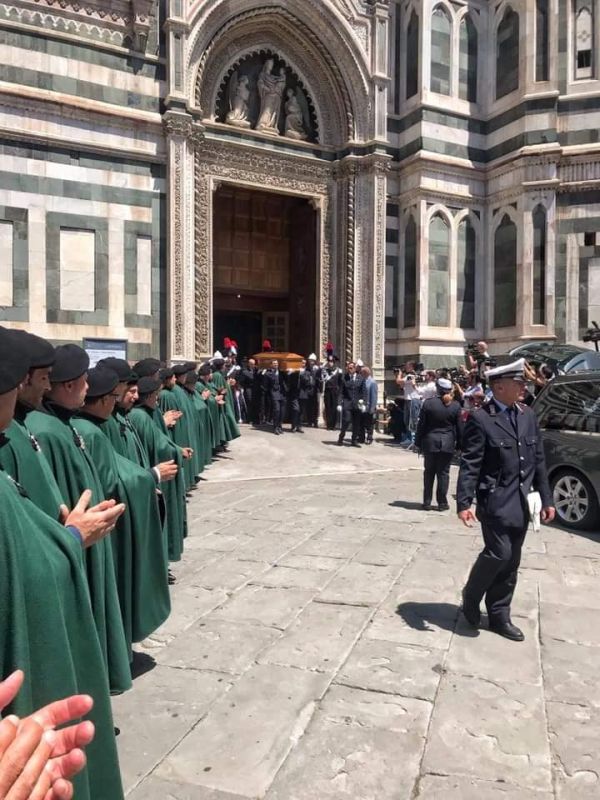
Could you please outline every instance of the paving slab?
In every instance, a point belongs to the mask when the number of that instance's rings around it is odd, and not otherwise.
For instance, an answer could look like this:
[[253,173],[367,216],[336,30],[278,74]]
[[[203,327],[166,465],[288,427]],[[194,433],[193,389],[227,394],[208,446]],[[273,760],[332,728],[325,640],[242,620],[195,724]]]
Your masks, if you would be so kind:
[[417,778],[432,704],[423,701],[335,686],[326,696],[304,736],[279,773],[267,796],[267,800],[340,800],[351,798],[363,800],[379,800],[383,797],[398,800],[409,799]]
[[331,573],[323,570],[317,570],[300,567],[294,567],[275,565],[252,580],[250,584],[256,584],[271,587],[291,588],[308,589],[317,592],[324,588],[332,579]]
[[329,683],[329,677],[319,673],[271,665],[256,665],[242,676],[232,689],[212,707],[211,711],[166,758],[156,771],[158,777],[240,795],[249,798],[262,797],[271,784],[283,761],[302,735],[313,714],[317,701],[322,697]]
[[600,682],[599,678],[600,646],[592,647],[558,640],[545,636],[542,646],[542,659],[544,671],[544,680],[546,696],[548,700],[600,708]]
[[415,800],[553,800],[554,796],[553,792],[538,791],[508,784],[506,781],[482,781],[471,778],[457,776],[425,775],[420,781]]
[[207,565],[203,563],[199,564],[196,569],[187,575],[186,582],[191,585],[213,590],[219,590],[230,592],[237,590],[254,578],[258,578],[261,574],[269,569],[270,565],[263,561],[246,561],[230,555],[229,557],[220,559]]
[[228,597],[225,591],[218,589],[209,589],[184,583],[171,593],[171,614],[162,626],[144,642],[154,642],[158,644],[169,642],[188,628],[197,620],[227,601]]
[[547,707],[548,723],[552,745],[558,762],[557,779],[558,786],[557,797],[561,800],[589,800],[600,797],[600,756],[598,746],[598,730],[600,730],[600,709],[562,703],[550,702]]
[[280,637],[281,633],[278,629],[261,625],[251,625],[246,622],[242,623],[206,617],[193,625],[184,636],[179,637],[155,656],[158,663],[180,668],[190,669],[211,670],[238,675],[243,673],[253,662],[261,651]]
[[377,605],[383,601],[401,570],[400,566],[396,564],[388,565],[371,565],[352,561],[341,568],[338,572],[318,594],[317,600],[324,603],[347,604],[370,606]]
[[312,602],[302,612],[284,634],[267,649],[259,658],[259,663],[269,663],[331,673],[336,672],[359,636],[370,614],[370,609],[357,606],[341,606]]
[[287,554],[278,562],[278,566],[299,568],[332,572],[338,571],[342,566],[340,559],[331,557],[323,556],[298,555],[293,552]]
[[411,646],[388,641],[372,639],[361,637],[350,655],[334,679],[334,683],[376,692],[382,692],[432,701],[434,699],[443,669],[445,651]]
[[226,694],[231,687],[231,678],[224,674],[177,669],[160,665],[135,680],[133,690],[112,699],[114,719],[121,732],[117,739],[124,787],[129,790],[151,771],[206,713],[216,699]]
[[550,791],[552,787],[550,750],[547,738],[543,692],[541,687],[515,681],[508,686],[499,682],[451,674],[442,679],[436,701],[423,762],[424,772],[465,775],[489,781],[505,781],[527,789]]
[[243,621],[275,627],[283,630],[289,625],[306,605],[310,602],[314,595],[312,590],[275,588],[260,586],[247,586],[241,589],[213,614],[214,618],[226,619],[232,621]]
[[151,776],[145,780],[132,792],[127,796],[129,800],[240,800],[243,796],[179,782],[164,780],[155,776]]
[[415,645],[431,649],[447,649],[455,629],[459,613],[458,605],[441,599],[439,593],[428,589],[410,589],[397,594],[391,593],[389,598],[382,607],[377,610],[365,633],[366,638],[384,640],[399,643]]
[[540,622],[542,641],[551,638],[569,642],[592,646],[598,642],[598,610],[594,608],[575,607],[558,603],[544,603],[540,603]]

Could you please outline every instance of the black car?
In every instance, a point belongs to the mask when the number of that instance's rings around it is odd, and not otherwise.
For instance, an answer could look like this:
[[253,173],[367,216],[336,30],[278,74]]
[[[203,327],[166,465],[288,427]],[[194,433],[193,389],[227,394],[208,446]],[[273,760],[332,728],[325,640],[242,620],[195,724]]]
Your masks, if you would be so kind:
[[559,376],[547,384],[537,397],[533,405],[542,429],[547,466],[559,523],[575,529],[598,530],[600,526],[600,370]]

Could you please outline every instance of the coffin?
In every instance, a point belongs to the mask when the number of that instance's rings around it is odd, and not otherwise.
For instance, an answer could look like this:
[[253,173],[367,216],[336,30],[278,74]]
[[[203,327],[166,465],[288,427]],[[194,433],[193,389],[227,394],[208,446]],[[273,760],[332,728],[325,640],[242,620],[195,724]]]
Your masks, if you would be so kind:
[[289,352],[262,352],[252,356],[256,361],[259,369],[269,369],[272,361],[276,359],[279,363],[280,370],[285,371],[288,369],[296,370],[300,369],[303,360],[303,356]]

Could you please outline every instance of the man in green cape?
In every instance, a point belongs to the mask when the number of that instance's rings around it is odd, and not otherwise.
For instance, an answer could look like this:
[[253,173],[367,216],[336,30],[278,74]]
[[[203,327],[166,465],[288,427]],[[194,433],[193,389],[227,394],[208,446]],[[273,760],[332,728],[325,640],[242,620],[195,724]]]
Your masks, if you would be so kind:
[[235,417],[234,402],[231,385],[226,377],[224,373],[225,360],[222,357],[218,350],[211,362],[213,370],[212,377],[212,381],[218,392],[222,394],[225,399],[224,412],[225,435],[228,442],[240,436],[239,428]]
[[203,398],[207,404],[211,420],[213,440],[212,444],[214,453],[221,452],[227,443],[225,434],[224,415],[224,408],[225,400],[222,394],[219,394],[216,387],[212,381],[212,367],[208,362],[201,365],[198,374],[198,381],[197,388]]
[[212,437],[207,404],[196,388],[198,377],[197,371],[193,370],[186,373],[183,388],[194,413],[195,427],[197,434],[197,445],[199,449],[201,463],[203,468],[211,463],[212,459]]
[[184,467],[187,491],[195,489],[197,481],[196,477],[203,470],[196,421],[194,417],[194,410],[180,384],[192,366],[189,361],[184,364],[172,367],[175,380],[169,382],[169,388],[160,392],[159,397],[159,408],[163,414],[169,411],[179,412],[180,416],[173,427],[169,429],[169,435],[180,448],[188,447],[192,449],[192,458],[186,461]]
[[[55,700],[72,695],[87,694],[94,699],[94,707],[89,716],[96,729],[95,739],[87,748],[87,768],[74,779],[75,797],[79,800],[122,800],[123,796],[109,696],[108,683],[91,607],[78,526],[82,508],[75,508],[67,520],[67,529],[34,505],[23,488],[0,469],[0,648],[0,675],[8,675],[16,669],[24,669],[25,677],[21,691],[6,711],[24,717]],[[0,432],[9,427],[13,415],[18,386],[27,374],[29,363],[26,348],[5,329],[0,328]],[[100,513],[106,519],[105,534],[114,524],[123,507],[111,507]],[[4,444],[5,438],[0,434],[0,449]]]
[[78,430],[85,440],[88,451],[92,457],[102,484],[103,494],[125,504],[127,509],[117,524],[116,534],[111,537],[123,624],[128,643],[140,642],[156,630],[169,616],[171,606],[168,585],[167,543],[164,539],[157,498],[157,482],[152,473],[117,453],[103,430],[110,423],[117,396],[119,378],[116,372],[106,367],[97,367],[88,371],[88,390],[83,408],[75,417]]
[[[145,449],[149,463],[158,463],[164,460],[175,458],[179,449],[161,429],[155,420],[155,414],[161,382],[156,378],[147,377],[139,379],[135,393],[129,393],[129,398],[138,396],[137,405],[128,413],[128,418]],[[183,550],[183,540],[187,533],[187,519],[185,493],[186,489],[181,472],[178,471],[176,478],[162,486],[168,522],[169,540],[169,561],[179,561]]]
[[[51,376],[51,389],[44,403],[44,411],[33,411],[28,417],[29,430],[35,435],[44,451],[57,482],[64,503],[72,509],[87,488],[92,492],[92,504],[103,500],[102,489],[93,461],[85,448],[85,443],[73,423],[72,417],[83,403],[87,389],[86,379],[89,362],[88,354],[75,344],[57,346]],[[91,602],[99,638],[107,669],[110,688],[113,693],[120,693],[132,687],[128,648],[121,617],[111,542],[105,539],[85,550]]]

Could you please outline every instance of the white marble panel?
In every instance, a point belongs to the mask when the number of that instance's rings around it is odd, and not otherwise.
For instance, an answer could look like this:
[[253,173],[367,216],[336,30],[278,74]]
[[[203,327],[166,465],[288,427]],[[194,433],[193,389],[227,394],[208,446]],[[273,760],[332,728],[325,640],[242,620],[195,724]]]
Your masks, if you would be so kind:
[[600,318],[600,260],[595,259],[589,263],[588,282],[588,319],[590,323],[594,320],[599,322]]
[[89,230],[69,229],[63,228],[60,232],[60,306],[62,310],[85,311],[95,311],[95,232]]
[[9,221],[0,221],[0,306],[9,307],[13,305],[13,223]]
[[152,264],[151,260],[152,254],[152,241],[151,237],[139,236],[137,238],[137,313],[141,315],[151,315],[152,311],[152,276],[151,272]]

